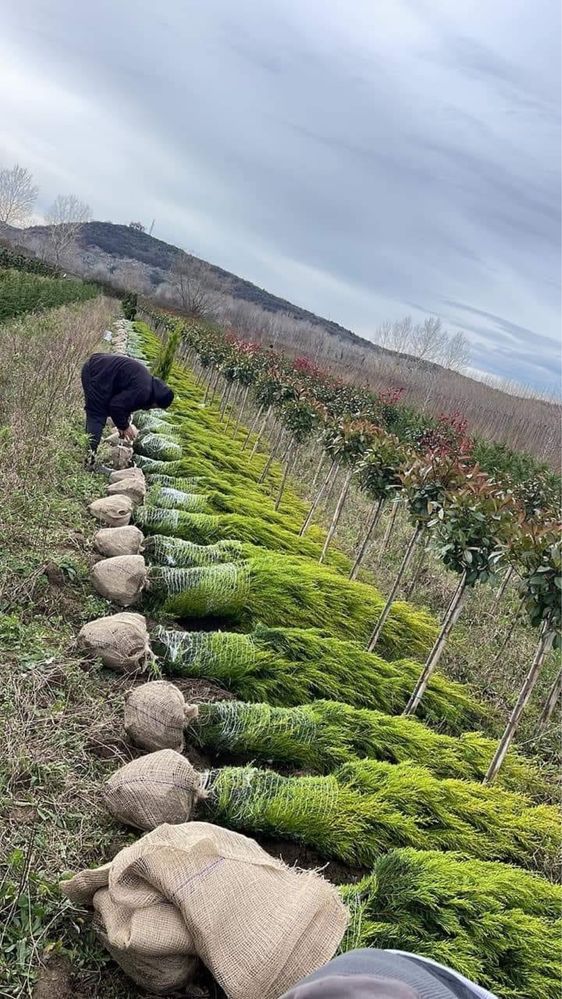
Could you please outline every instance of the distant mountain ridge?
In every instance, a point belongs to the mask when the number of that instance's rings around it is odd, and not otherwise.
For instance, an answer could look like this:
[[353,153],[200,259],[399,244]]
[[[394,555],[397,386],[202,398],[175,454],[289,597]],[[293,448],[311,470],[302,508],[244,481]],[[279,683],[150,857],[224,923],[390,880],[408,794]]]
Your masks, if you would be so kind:
[[[65,266],[81,276],[112,281],[112,277],[118,278],[120,268],[111,266],[111,261],[133,262],[144,267],[144,277],[156,289],[163,280],[168,280],[180,248],[129,226],[107,222],[92,221],[81,225],[72,249],[65,259]],[[310,323],[346,343],[360,349],[390,355],[397,353],[362,337],[332,320],[326,319],[271,293],[249,281],[197,257],[193,257],[220,290],[236,299],[257,305],[271,314],[282,313],[298,321]],[[22,230],[0,224],[0,237],[14,246],[20,246],[49,259],[49,226],[33,226]],[[431,362],[416,359],[416,364],[431,369],[436,366]]]

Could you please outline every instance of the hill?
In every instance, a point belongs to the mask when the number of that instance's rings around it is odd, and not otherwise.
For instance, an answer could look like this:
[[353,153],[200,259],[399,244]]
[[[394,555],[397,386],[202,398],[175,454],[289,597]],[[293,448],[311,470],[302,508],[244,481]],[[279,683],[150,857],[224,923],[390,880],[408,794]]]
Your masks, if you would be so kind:
[[468,421],[470,430],[545,460],[558,468],[560,448],[560,407],[543,400],[512,395],[430,361],[380,346],[331,321],[323,318],[261,288],[251,282],[135,228],[106,222],[92,222],[81,225],[62,251],[55,253],[52,227],[40,225],[21,230],[0,224],[0,241],[60,265],[73,274],[102,283],[120,291],[133,289],[156,305],[183,313],[208,313],[243,336],[279,348],[291,354],[304,354],[345,380],[364,385],[378,391],[400,392],[405,402],[434,413],[460,411]]

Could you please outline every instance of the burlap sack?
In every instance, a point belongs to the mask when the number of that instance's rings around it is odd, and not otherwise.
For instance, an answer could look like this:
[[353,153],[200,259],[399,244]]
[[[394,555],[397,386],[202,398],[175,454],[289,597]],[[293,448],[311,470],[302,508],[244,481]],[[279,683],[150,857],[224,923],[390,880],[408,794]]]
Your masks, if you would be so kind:
[[174,684],[161,680],[147,683],[133,689],[128,695],[125,703],[124,726],[128,736],[134,744],[148,751],[153,751],[168,748],[181,752],[184,744],[183,735],[185,720],[185,701],[182,693]]
[[148,574],[144,558],[140,555],[126,555],[104,559],[94,565],[91,571],[91,579],[94,587],[99,594],[107,599],[126,607],[132,605],[140,596],[146,584]]
[[133,465],[126,468],[112,471],[109,476],[109,482],[113,484],[113,483],[125,480],[131,478],[137,478],[142,481],[146,481],[143,471],[135,465]]
[[99,529],[94,537],[94,546],[99,553],[107,557],[122,555],[140,554],[143,550],[144,536],[138,527],[131,525],[122,527],[106,528]]
[[123,469],[132,464],[133,452],[131,448],[121,444],[111,448],[110,459],[111,464],[114,469]]
[[[93,926],[96,933],[113,958],[130,978],[143,989],[159,995],[166,995],[184,989],[193,979],[199,965],[190,936],[180,913],[172,903],[162,902],[135,911],[124,905],[115,905],[108,888],[97,891],[93,899],[94,913]],[[158,927],[158,937],[154,931],[154,926]]]
[[89,504],[88,508],[89,512],[101,522],[110,527],[116,527],[128,525],[133,509],[133,504],[130,497],[120,494],[98,499]]
[[[107,941],[112,946],[125,940],[131,957],[137,951],[161,955],[160,972],[163,976],[167,960],[163,952],[166,939],[176,955],[188,948],[199,955],[230,999],[276,999],[302,979],[330,960],[342,939],[349,916],[339,897],[338,891],[315,872],[300,872],[267,855],[255,842],[239,834],[201,821],[178,825],[163,825],[118,853],[108,869],[83,872],[61,886],[64,893],[76,903],[92,902],[102,910]],[[172,904],[181,916],[186,935],[168,924],[167,906]],[[108,894],[98,900],[100,879],[106,881]],[[156,992],[159,980],[153,977],[143,985]]]
[[116,483],[110,483],[107,487],[107,491],[108,495],[117,495],[121,494],[129,497],[135,505],[143,503],[146,493],[146,482],[135,475],[127,478]]
[[135,672],[144,669],[151,656],[149,637],[144,616],[130,612],[121,612],[113,615],[99,618],[84,625],[79,632],[77,638],[78,647],[91,658],[99,658],[106,667],[119,672]]
[[105,786],[104,797],[107,808],[115,818],[124,823],[145,830],[150,830],[163,823],[175,824],[188,821],[199,799],[206,797],[201,785],[201,776],[183,756],[171,749],[163,749],[130,762],[114,773]]

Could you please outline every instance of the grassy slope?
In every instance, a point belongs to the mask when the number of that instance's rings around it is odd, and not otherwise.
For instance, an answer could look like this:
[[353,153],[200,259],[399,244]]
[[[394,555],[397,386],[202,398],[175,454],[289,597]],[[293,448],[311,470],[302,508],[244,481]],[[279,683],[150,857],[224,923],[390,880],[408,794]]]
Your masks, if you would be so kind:
[[[0,924],[3,928],[0,962],[0,995],[12,998],[31,995],[40,955],[49,957],[44,996],[123,997],[134,995],[90,935],[87,923],[62,900],[57,886],[61,873],[110,855],[127,840],[100,805],[99,786],[123,756],[120,745],[104,745],[107,725],[118,731],[121,700],[114,689],[108,698],[108,681],[96,668],[85,672],[74,650],[75,635],[82,623],[106,611],[106,603],[93,595],[88,577],[92,525],[84,510],[87,502],[100,493],[99,481],[82,472],[83,442],[79,370],[82,359],[96,347],[115,307],[100,300],[23,319],[0,329],[0,381],[3,388],[0,439],[0,653],[3,680],[0,689],[0,730],[5,750],[0,767]],[[72,981],[67,979],[66,953],[76,971]],[[34,371],[41,369],[42,377],[34,380]]]

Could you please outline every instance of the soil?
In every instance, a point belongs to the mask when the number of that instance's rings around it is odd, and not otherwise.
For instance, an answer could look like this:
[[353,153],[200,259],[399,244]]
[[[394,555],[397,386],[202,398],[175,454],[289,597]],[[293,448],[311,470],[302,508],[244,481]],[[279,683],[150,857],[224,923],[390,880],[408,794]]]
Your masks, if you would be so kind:
[[40,969],[38,980],[33,992],[33,999],[81,999],[83,993],[77,993],[72,982],[72,967],[69,960],[63,957],[54,956]]
[[270,855],[281,859],[290,866],[295,866],[309,870],[317,870],[328,880],[333,884],[338,885],[357,882],[367,873],[366,869],[349,867],[337,861],[327,861],[311,849],[300,844],[284,840],[253,834],[252,838],[256,840]]

